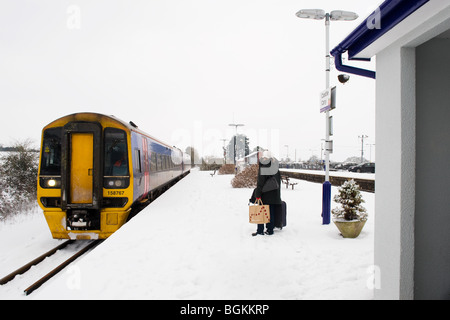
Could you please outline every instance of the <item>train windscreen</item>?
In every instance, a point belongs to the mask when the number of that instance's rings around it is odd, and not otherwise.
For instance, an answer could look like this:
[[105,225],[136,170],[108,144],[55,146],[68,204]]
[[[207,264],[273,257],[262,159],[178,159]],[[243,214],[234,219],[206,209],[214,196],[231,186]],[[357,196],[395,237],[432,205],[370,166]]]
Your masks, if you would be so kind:
[[44,135],[43,139],[41,161],[41,168],[40,175],[54,175],[61,176],[61,148],[62,128],[52,128],[44,131]]
[[104,136],[105,142],[104,172],[104,176],[112,177],[125,176],[129,176],[128,164],[127,141],[126,133],[123,130],[111,128],[106,128]]

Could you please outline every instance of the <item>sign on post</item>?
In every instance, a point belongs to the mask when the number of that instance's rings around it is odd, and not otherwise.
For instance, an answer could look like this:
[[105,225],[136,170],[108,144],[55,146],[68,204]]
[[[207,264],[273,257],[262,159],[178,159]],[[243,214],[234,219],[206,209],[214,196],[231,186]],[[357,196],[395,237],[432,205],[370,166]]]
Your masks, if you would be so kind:
[[321,113],[335,109],[336,91],[336,87],[332,87],[334,88],[329,88],[322,92],[321,91],[320,98],[320,111]]
[[333,153],[333,141],[331,140],[327,140],[329,141],[325,141],[325,151],[329,153]]

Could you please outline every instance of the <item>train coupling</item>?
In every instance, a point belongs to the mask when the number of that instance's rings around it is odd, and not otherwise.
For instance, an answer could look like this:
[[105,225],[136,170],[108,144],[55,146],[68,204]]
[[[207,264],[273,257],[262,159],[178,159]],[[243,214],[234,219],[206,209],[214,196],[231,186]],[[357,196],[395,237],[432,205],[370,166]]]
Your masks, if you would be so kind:
[[97,210],[79,209],[73,210],[67,210],[67,230],[95,230],[100,228],[100,214]]

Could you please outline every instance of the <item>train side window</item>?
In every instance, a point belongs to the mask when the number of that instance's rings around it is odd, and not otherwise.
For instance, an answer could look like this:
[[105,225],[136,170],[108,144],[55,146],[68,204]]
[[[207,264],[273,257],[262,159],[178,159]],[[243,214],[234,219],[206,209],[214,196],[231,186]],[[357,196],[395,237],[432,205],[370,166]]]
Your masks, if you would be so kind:
[[156,154],[153,152],[151,152],[150,159],[150,171],[153,172],[157,171]]
[[157,169],[158,171],[162,170],[162,161],[161,154],[157,154]]
[[144,171],[149,172],[151,171],[151,153],[148,149],[146,155],[146,170]]
[[57,128],[51,128],[44,131],[41,160],[41,168],[40,175],[61,175],[61,147],[62,131],[62,127]]
[[141,154],[139,149],[135,149],[135,164],[134,166],[136,170],[140,173],[142,172],[141,159]]

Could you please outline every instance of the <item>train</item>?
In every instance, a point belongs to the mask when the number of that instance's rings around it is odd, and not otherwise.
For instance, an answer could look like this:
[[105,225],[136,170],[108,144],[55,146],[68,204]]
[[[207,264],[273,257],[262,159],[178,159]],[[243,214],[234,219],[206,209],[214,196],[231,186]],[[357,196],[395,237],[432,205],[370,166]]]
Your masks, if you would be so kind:
[[87,240],[106,239],[121,227],[134,215],[138,208],[151,201],[189,173],[191,168],[191,156],[178,148],[169,145],[140,130],[132,121],[126,122],[115,117],[97,113],[86,113],[68,115],[55,120],[44,127],[42,131],[37,187],[37,199],[45,217],[53,238],[58,239]]

